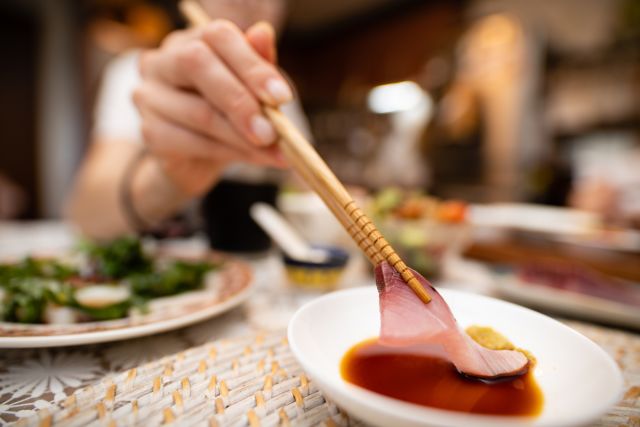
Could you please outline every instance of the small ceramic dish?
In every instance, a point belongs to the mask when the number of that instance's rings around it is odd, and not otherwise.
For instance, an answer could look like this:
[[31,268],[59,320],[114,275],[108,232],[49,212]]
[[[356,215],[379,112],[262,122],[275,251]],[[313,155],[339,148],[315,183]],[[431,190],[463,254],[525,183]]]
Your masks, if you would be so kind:
[[349,258],[349,253],[340,248],[333,246],[324,246],[314,245],[316,248],[325,250],[329,257],[323,262],[314,262],[294,259],[283,253],[283,259],[287,276],[292,283],[302,287],[314,289],[333,289],[337,284],[345,268]]
[[407,403],[360,388],[343,380],[340,373],[340,362],[346,351],[359,342],[378,335],[379,323],[378,296],[374,285],[331,293],[306,304],[293,316],[288,329],[288,337],[291,349],[303,368],[326,395],[353,416],[373,424],[383,426],[572,426],[585,425],[596,419],[620,399],[623,385],[622,374],[613,360],[596,344],[565,325],[544,315],[514,304],[483,296],[445,289],[439,290],[463,328],[472,325],[490,326],[503,334],[517,346],[529,350],[538,359],[533,374],[544,395],[544,404],[541,414],[535,417],[522,417],[475,415],[443,410]]

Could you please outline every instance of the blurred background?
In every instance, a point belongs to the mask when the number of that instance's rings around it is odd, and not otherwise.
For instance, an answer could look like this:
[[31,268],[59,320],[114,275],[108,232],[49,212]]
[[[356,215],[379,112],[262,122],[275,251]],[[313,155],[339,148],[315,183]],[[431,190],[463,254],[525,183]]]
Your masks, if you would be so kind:
[[[640,2],[633,0],[288,0],[286,25],[279,42],[279,63],[293,82],[308,118],[315,146],[342,180],[352,188],[376,223],[409,265],[431,278],[471,284],[480,292],[493,292],[525,303],[634,327],[640,326],[640,229]],[[101,80],[110,61],[131,50],[157,46],[172,29],[186,26],[174,0],[3,0],[0,5],[2,20],[0,87],[0,220],[59,220],[75,174],[88,147]],[[316,197],[285,191],[279,202],[280,210],[313,243],[348,245],[348,240]],[[25,228],[6,222],[4,246],[24,240]],[[38,242],[50,241],[48,230]]]
[[[293,79],[310,122],[317,147],[343,181],[374,191],[392,185],[426,190],[433,195],[476,202],[521,201],[563,206],[571,205],[599,212],[627,226],[637,222],[640,203],[640,3],[632,0],[572,0],[540,1],[290,0],[286,27],[280,43],[280,63]],[[110,59],[131,48],[155,46],[170,29],[183,25],[174,0],[4,0],[0,6],[2,41],[0,140],[0,217],[30,219],[60,216],[64,198],[90,138],[93,105],[103,69]]]

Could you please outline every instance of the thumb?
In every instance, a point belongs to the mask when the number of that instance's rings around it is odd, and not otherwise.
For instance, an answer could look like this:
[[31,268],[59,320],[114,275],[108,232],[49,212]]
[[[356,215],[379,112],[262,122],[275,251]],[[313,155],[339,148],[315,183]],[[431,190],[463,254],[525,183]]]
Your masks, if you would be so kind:
[[276,63],[275,32],[272,26],[268,22],[262,21],[255,24],[248,29],[245,34],[248,41],[257,52],[262,57],[269,62]]

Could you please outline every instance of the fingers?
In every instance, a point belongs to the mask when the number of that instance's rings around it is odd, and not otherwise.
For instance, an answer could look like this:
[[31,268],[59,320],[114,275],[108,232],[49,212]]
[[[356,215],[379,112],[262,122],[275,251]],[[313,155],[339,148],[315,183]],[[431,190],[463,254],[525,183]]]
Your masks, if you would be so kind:
[[[273,65],[260,56],[252,46],[248,43],[247,39],[237,26],[228,21],[218,20],[208,25],[203,31],[202,38],[209,46],[233,72],[250,90],[261,101],[274,106],[290,101],[293,96],[288,84]],[[258,35],[261,49],[269,49],[268,43],[273,43],[273,36],[266,34],[270,30],[265,29],[265,24],[259,24],[252,32],[254,39]],[[269,56],[275,56],[272,52]]]
[[261,165],[277,167],[284,167],[285,163],[277,151],[277,147],[273,146],[266,149],[252,148],[246,144],[239,146],[231,146],[168,120],[148,108],[141,108],[143,139],[150,151],[161,158],[181,158],[206,159],[222,164],[239,161],[243,161]]
[[[269,24],[259,23],[250,28],[246,35],[229,21],[215,21],[205,27],[174,33],[166,39],[161,48],[145,52],[140,58],[140,69],[144,83],[136,95],[141,113],[151,113],[164,119],[163,126],[174,126],[171,132],[181,131],[181,136],[190,141],[189,150],[197,151],[194,135],[204,140],[215,141],[247,156],[252,160],[274,162],[279,166],[283,165],[275,148],[267,151],[254,149],[247,141],[260,146],[266,146],[276,141],[277,134],[271,123],[262,113],[260,102],[274,105],[291,100],[292,94],[290,87],[271,62],[275,60],[274,32]],[[160,141],[167,139],[158,134],[151,140]],[[189,132],[190,137],[186,138],[183,132]]]
[[147,111],[143,113],[142,132],[145,143],[149,150],[160,157],[172,157],[201,158],[219,161],[222,163],[234,161],[240,157],[240,153],[236,150],[222,144],[215,144],[209,139],[202,135],[176,125],[163,119],[151,112]]
[[200,38],[202,33],[202,28],[193,28],[188,30],[176,31],[169,34],[163,41],[160,49],[146,50],[141,53],[138,62],[138,66],[141,76],[146,79],[159,79],[178,86],[188,86],[188,79],[183,74],[181,68],[176,65],[177,53],[187,42]]
[[188,88],[190,84],[190,81],[184,72],[182,67],[177,60],[178,49],[172,49],[167,51],[156,49],[142,52],[138,62],[138,66],[142,80],[158,80],[177,87]]
[[160,116],[164,119],[184,128],[191,129],[213,140],[237,149],[246,157],[254,157],[262,163],[270,164],[274,162],[273,155],[266,151],[251,146],[238,134],[223,115],[212,107],[202,98],[195,93],[173,89],[169,86],[156,82],[144,82],[134,93],[134,102],[140,111],[149,111]]
[[275,46],[275,33],[273,27],[269,24],[263,21],[255,24],[248,29],[245,34],[248,42],[259,55],[267,61],[273,64],[277,63],[277,58]]
[[229,145],[242,146],[246,145],[243,139],[231,126],[224,116],[212,107],[201,97],[194,93],[182,90],[177,90],[169,86],[153,81],[144,83],[136,89],[133,96],[135,105],[142,110],[149,109],[169,120],[184,127],[190,128],[214,139],[224,141]]
[[163,39],[162,44],[162,48],[168,48],[181,45],[185,43],[186,41],[196,39],[201,37],[202,33],[202,27],[193,27],[183,30],[173,31]]
[[197,90],[215,107],[224,113],[237,130],[247,139],[258,145],[267,145],[273,143],[276,138],[275,130],[269,121],[262,114],[258,100],[248,89],[231,71],[221,59],[215,54],[202,42],[194,41],[187,46],[182,54],[182,65],[189,70],[191,79]]
[[269,121],[262,115],[258,101],[245,85],[236,77],[222,60],[203,42],[199,40],[190,40],[178,49],[172,49],[166,52],[152,52],[141,61],[143,76],[151,80],[160,80],[178,87],[194,87],[214,107],[225,114],[236,130],[247,140],[257,145],[268,145],[275,141],[276,133]]

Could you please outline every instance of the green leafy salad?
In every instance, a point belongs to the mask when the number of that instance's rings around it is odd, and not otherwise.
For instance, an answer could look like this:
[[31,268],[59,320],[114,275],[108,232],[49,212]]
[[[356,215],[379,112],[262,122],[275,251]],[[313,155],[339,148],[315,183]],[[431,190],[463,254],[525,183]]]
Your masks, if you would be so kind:
[[203,287],[206,273],[218,267],[213,262],[157,258],[146,254],[139,239],[127,237],[115,240],[107,244],[83,243],[76,254],[69,259],[27,258],[17,263],[0,264],[0,321],[31,323],[75,323],[84,321],[107,320],[126,317],[133,308],[144,312],[148,301],[153,298],[173,295]]

